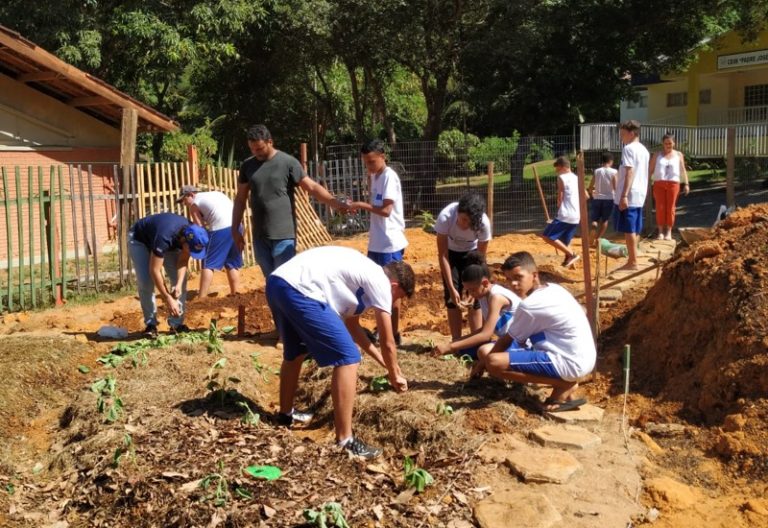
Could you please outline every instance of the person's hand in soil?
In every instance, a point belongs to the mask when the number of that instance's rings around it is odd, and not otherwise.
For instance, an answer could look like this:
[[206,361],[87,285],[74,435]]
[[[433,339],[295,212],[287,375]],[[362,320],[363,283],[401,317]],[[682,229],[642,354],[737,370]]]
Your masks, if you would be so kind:
[[434,346],[432,353],[431,352],[432,357],[439,357],[443,356],[447,354],[451,354],[450,343],[442,343]]
[[389,373],[388,377],[390,384],[395,392],[405,392],[408,390],[408,386],[406,378],[399,373],[395,374]]
[[180,311],[179,304],[175,298],[169,293],[166,297],[165,301],[169,313],[171,317],[176,317],[180,316]]
[[469,375],[470,380],[483,378],[482,377],[485,371],[485,365],[479,361],[475,361],[472,366]]

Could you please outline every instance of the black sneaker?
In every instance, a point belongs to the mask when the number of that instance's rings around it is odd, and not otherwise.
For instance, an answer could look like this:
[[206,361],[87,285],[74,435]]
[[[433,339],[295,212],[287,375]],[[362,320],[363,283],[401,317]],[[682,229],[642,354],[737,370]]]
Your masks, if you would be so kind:
[[184,324],[180,324],[171,328],[172,331],[176,334],[188,333],[192,331],[189,327]]
[[290,427],[293,422],[293,417],[289,414],[277,413],[275,417],[275,421],[279,426]]
[[365,444],[363,441],[356,437],[354,437],[346,443],[343,447],[350,455],[370,460],[375,458],[382,454],[382,449]]
[[154,339],[158,337],[158,333],[157,326],[152,324],[147,324],[143,332],[144,337],[151,339]]

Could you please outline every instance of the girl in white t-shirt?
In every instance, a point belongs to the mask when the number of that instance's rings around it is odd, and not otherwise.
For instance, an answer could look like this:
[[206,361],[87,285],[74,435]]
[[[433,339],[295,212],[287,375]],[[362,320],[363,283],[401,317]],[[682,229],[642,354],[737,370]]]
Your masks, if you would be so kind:
[[492,283],[490,271],[483,255],[476,251],[471,251],[465,257],[465,267],[462,273],[462,282],[467,292],[479,303],[483,321],[481,328],[469,334],[449,343],[437,345],[433,352],[433,356],[442,356],[448,354],[453,354],[460,357],[467,355],[476,361],[472,370],[472,377],[480,377],[484,371],[484,359],[490,351],[496,338],[505,335],[512,321],[515,310],[522,300],[516,294],[498,284]]
[[681,178],[683,182],[682,192],[687,195],[690,189],[683,153],[674,149],[675,145],[674,135],[667,133],[662,138],[663,150],[653,156],[650,162],[650,170],[653,180],[653,195],[656,206],[656,218],[659,231],[658,240],[672,240],[671,233],[675,218],[676,203],[681,187]]

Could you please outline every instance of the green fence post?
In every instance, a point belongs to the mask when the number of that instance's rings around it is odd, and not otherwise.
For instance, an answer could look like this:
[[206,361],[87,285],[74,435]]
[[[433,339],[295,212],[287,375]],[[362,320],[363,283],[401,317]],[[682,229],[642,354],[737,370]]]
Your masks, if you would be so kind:
[[12,297],[13,293],[12,252],[12,234],[10,218],[10,208],[7,173],[5,166],[2,169],[2,178],[4,194],[4,203],[7,239],[7,307],[9,311],[13,311],[13,301]]
[[40,252],[40,291],[41,301],[45,298],[46,259],[47,255],[46,247],[46,239],[45,235],[46,231],[45,214],[45,200],[44,181],[43,166],[38,166],[38,204]]
[[23,218],[21,190],[21,185],[20,166],[15,166],[15,181],[16,187],[15,191],[17,214],[17,226],[19,246],[18,276],[19,282],[18,292],[19,296],[19,303],[22,310],[26,309],[25,291],[24,282],[24,247]]
[[62,176],[62,168],[60,164],[57,168],[58,184],[59,191],[58,198],[60,217],[60,238],[61,242],[60,269],[60,298],[62,302],[66,302],[66,276],[67,254],[66,229],[64,198]]
[[36,308],[37,305],[35,279],[35,264],[34,239],[33,188],[33,168],[28,165],[28,194],[27,198],[28,210],[28,220],[29,230],[28,234],[29,240],[30,270],[30,280],[31,302],[32,308]]

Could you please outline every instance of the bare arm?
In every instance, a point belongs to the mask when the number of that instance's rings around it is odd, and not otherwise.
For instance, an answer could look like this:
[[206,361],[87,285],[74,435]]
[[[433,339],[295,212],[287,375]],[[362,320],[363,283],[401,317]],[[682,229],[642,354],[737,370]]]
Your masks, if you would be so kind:
[[385,311],[375,308],[375,316],[381,342],[381,350],[384,362],[386,366],[390,383],[396,392],[403,392],[407,390],[407,381],[400,370],[397,360],[397,353],[391,323],[391,315]]
[[184,244],[177,260],[177,280],[173,290],[178,294],[182,291],[182,287],[188,270],[188,263],[190,256],[190,249],[188,244]]
[[150,256],[150,275],[156,288],[163,298],[171,316],[179,316],[179,311],[178,304],[166,287],[162,273],[164,258],[156,256],[153,252]]
[[635,176],[635,172],[633,167],[626,167],[625,179],[623,189],[621,189],[621,192],[619,204],[619,209],[624,210],[628,208],[628,194],[630,190]]
[[384,201],[382,206],[374,206],[367,202],[353,202],[348,206],[352,209],[364,210],[382,217],[389,217],[394,207],[394,201],[388,199]]
[[244,238],[239,229],[243,219],[243,215],[246,208],[248,196],[250,191],[250,183],[239,183],[234,202],[232,217],[231,233],[237,247],[238,247],[241,252],[245,246]]
[[331,195],[327,189],[307,176],[305,176],[300,179],[299,185],[302,189],[322,203],[330,207],[337,209],[344,210],[348,209],[347,205],[341,202]]
[[374,344],[370,341],[359,323],[359,317],[352,317],[344,320],[345,325],[347,328],[354,341],[361,349],[375,360],[379,364],[386,369],[387,367],[381,354]]
[[679,151],[680,161],[680,173],[683,184],[683,191],[685,195],[688,195],[690,191],[689,179],[686,167],[683,153]]
[[560,177],[558,177],[557,182],[557,188],[558,192],[557,197],[557,204],[558,208],[561,206],[564,198],[564,185]]
[[193,223],[200,226],[204,226],[204,222],[199,208],[196,204],[191,204],[189,207],[189,212],[192,219]]
[[489,241],[479,241],[477,246],[477,250],[480,254],[485,255],[487,254],[487,250],[489,245]]
[[649,176],[652,177],[655,171],[655,166],[656,168],[657,161],[659,154],[657,153],[651,157],[649,164]]
[[444,345],[439,345],[435,347],[437,352],[441,355],[450,353],[455,354],[461,350],[487,343],[492,339],[497,322],[499,318],[501,309],[510,302],[500,295],[492,295],[489,302],[488,316],[480,330],[468,336]]
[[[461,298],[460,293],[454,288],[453,283],[450,264],[448,260],[448,236],[443,234],[438,234],[437,237],[438,259],[442,277],[445,283],[448,287],[451,294],[452,301],[457,307],[460,306]],[[480,249],[478,243],[478,250]]]

